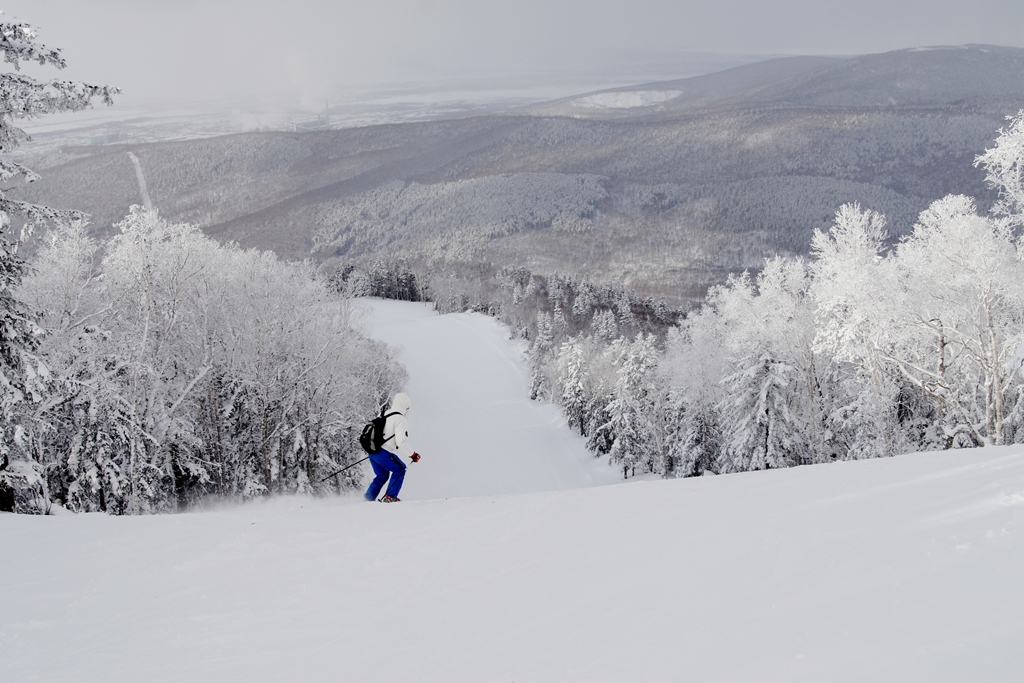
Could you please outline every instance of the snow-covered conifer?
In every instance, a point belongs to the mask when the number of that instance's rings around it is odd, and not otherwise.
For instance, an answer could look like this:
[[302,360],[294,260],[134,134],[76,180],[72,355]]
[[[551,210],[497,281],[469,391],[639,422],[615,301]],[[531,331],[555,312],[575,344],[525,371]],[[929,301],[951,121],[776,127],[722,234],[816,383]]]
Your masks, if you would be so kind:
[[605,309],[595,313],[591,326],[595,339],[608,344],[619,336],[619,328],[614,313],[610,310]]
[[597,298],[593,284],[589,280],[585,279],[580,282],[573,304],[572,312],[574,316],[583,317],[591,314],[597,303]]
[[680,415],[678,407],[672,414],[677,417],[677,434],[672,444],[671,451],[679,476],[699,476],[707,472],[718,473],[723,456],[723,437],[717,411],[714,407],[699,403],[691,409],[692,415]]
[[530,348],[531,380],[531,399],[535,400],[550,390],[547,374],[547,365],[554,341],[553,319],[551,314],[545,311],[538,311],[536,319],[536,332]]
[[658,356],[653,337],[639,334],[633,343],[620,345],[617,377],[612,398],[607,407],[609,418],[606,428],[613,442],[609,454],[612,462],[620,465],[625,475],[639,468],[643,471],[652,471],[660,464],[664,453],[663,410],[659,388],[655,383]]
[[[0,20],[0,49],[5,63],[12,66],[13,71],[0,73],[0,155],[11,153],[20,143],[29,139],[27,134],[13,124],[13,120],[34,118],[55,112],[78,111],[89,107],[93,98],[97,97],[107,104],[112,104],[112,96],[118,93],[117,88],[60,80],[40,81],[21,72],[21,63],[30,63],[62,69],[67,66],[59,50],[36,43],[37,33],[34,27],[25,23]],[[49,222],[64,222],[84,218],[80,212],[55,209],[9,198],[5,190],[0,187],[0,223],[5,229],[14,215],[26,218],[29,227]],[[0,156],[0,181],[7,182],[21,175],[27,183],[39,178],[38,174],[21,164]]]
[[[4,486],[4,470],[8,468],[11,446],[25,450],[25,429],[12,426],[17,413],[25,408],[25,402],[38,403],[43,400],[48,369],[34,353],[43,330],[38,327],[33,315],[13,294],[24,276],[25,264],[18,254],[18,246],[36,226],[83,221],[81,212],[57,209],[10,198],[6,188],[0,186],[0,486]],[[60,80],[40,81],[21,72],[22,62],[63,69],[66,65],[60,51],[37,43],[35,29],[27,23],[0,21],[0,49],[3,61],[14,69],[0,74],[0,181],[6,184],[19,176],[31,183],[40,177],[32,170],[6,156],[28,137],[13,121],[64,111],[77,111],[88,107],[95,96],[110,104],[117,89]],[[14,220],[22,221],[21,232],[15,236],[11,231],[15,228]]]
[[724,380],[729,397],[722,405],[722,416],[725,431],[729,436],[723,456],[722,470],[731,472],[785,467],[801,463],[803,444],[799,442],[798,415],[792,401],[797,390],[793,367],[767,354],[755,354],[741,359],[738,370]]
[[558,359],[558,380],[561,391],[561,402],[569,426],[584,434],[588,423],[587,406],[586,371],[583,362],[583,352],[579,339],[569,339],[563,343],[559,350]]

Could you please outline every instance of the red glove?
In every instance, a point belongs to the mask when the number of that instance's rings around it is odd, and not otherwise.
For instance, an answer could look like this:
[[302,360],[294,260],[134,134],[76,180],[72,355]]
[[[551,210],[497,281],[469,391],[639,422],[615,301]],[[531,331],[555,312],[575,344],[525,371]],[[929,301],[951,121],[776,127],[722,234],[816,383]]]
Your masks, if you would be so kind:
[[414,452],[410,457],[410,458],[413,463],[417,463],[420,460],[421,456],[416,452]]

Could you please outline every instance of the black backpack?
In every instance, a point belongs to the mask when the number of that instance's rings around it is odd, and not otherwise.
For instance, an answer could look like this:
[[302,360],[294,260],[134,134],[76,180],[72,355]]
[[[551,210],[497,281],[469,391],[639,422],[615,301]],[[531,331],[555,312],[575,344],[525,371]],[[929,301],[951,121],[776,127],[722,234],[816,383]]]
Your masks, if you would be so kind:
[[383,435],[387,418],[391,416],[402,414],[398,412],[385,413],[386,408],[382,407],[380,416],[373,418],[364,428],[359,438],[359,442],[363,449],[369,454],[374,454],[379,452],[383,447],[384,443],[394,437],[394,435],[385,440]]

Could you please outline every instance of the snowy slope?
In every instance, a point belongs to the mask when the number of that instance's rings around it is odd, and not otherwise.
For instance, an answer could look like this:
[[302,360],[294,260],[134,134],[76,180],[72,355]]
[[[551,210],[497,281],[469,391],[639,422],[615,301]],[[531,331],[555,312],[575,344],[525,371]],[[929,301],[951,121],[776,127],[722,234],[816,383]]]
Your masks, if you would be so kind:
[[530,378],[520,347],[509,338],[508,330],[492,318],[479,314],[439,315],[427,304],[372,299],[363,301],[370,309],[370,335],[402,349],[399,359],[410,372],[406,390],[414,404],[409,416],[411,445],[425,458],[409,469],[401,497],[405,500],[560,490],[622,481],[617,471],[588,453],[584,439],[567,428],[559,408],[528,399]]
[[[713,477],[445,499],[443,467],[466,488],[476,462],[465,460],[434,426],[480,399],[465,395],[466,378],[421,377],[412,343],[403,356],[411,370],[412,430],[433,468],[409,470],[421,498],[393,505],[367,504],[356,497],[324,499],[288,498],[179,515],[115,518],[97,514],[42,517],[0,515],[0,681],[342,681],[477,682],[582,681],[1017,681],[1024,670],[1024,589],[1024,447],[990,448]],[[494,343],[493,368],[481,360],[490,387],[524,381],[513,368],[514,348],[490,322],[474,316],[454,316],[465,337],[452,332],[446,343],[462,350],[469,373],[473,354]],[[436,339],[428,328],[449,326],[441,317],[390,310],[374,333],[410,339]],[[516,408],[507,411],[499,443],[553,421]],[[512,477],[517,488],[559,488],[569,485],[523,455],[531,473]],[[502,471],[525,449],[498,447],[491,458]],[[570,453],[551,472],[577,472],[578,456]]]
[[1015,681],[1024,669],[1024,589],[1024,450],[1018,447],[942,453],[754,473],[521,495],[412,502],[389,506],[344,500],[285,499],[197,514],[136,518],[91,515],[44,517],[0,515],[2,610],[0,614],[0,681],[364,681],[382,677],[391,681]]

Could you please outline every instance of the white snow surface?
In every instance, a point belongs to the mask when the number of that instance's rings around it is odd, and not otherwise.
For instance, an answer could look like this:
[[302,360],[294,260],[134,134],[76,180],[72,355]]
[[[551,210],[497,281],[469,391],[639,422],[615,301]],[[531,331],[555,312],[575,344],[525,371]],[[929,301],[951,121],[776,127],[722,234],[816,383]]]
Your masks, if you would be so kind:
[[530,373],[524,361],[524,345],[509,339],[509,330],[491,317],[473,313],[438,315],[429,304],[367,299],[362,302],[371,308],[370,335],[401,349],[399,359],[410,373],[406,390],[414,405],[408,416],[411,445],[424,459],[409,468],[401,497],[403,501],[479,495],[511,494],[576,488],[621,481],[621,473],[594,457],[585,447],[585,440],[568,428],[559,407],[529,399]]
[[[496,366],[478,378],[491,385],[518,360],[497,326],[476,316],[424,316],[411,305],[375,307],[377,336],[409,339],[402,357],[410,370],[411,432],[437,470],[409,468],[409,491],[424,499],[386,506],[357,498],[283,498],[186,514],[132,518],[96,515],[0,516],[0,681],[417,681],[421,682],[638,681],[1017,681],[1024,670],[1024,589],[1024,446],[987,448],[722,476],[498,495],[472,495],[468,473],[480,470],[428,424],[446,417],[446,402],[470,411],[474,376],[443,380],[447,352],[470,360],[493,344]],[[572,483],[545,472],[545,478],[522,475],[507,490],[558,488]],[[422,343],[422,355],[411,340],[437,339],[430,326],[451,327],[450,350]],[[535,420],[526,412],[509,412],[508,424],[528,430]],[[421,375],[420,354],[436,363],[436,377]],[[443,487],[445,472],[457,480],[458,499]],[[458,386],[451,397],[440,386]]]

